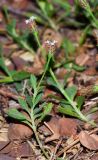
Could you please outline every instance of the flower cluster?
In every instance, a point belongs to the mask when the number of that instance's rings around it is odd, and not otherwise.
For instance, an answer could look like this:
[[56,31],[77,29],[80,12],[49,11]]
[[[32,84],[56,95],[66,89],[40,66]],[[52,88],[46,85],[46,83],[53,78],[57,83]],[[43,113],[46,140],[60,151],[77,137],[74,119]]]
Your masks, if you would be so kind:
[[86,0],[79,0],[79,4],[80,4],[82,8],[86,9],[88,6],[88,4]]
[[37,18],[33,16],[31,17],[30,18],[30,19],[25,20],[25,23],[30,27],[31,31],[35,32],[36,30],[37,32],[37,27],[35,19]]
[[54,53],[56,48],[57,41],[53,40],[53,41],[46,40],[48,41],[45,41],[45,46],[48,51],[49,52]]

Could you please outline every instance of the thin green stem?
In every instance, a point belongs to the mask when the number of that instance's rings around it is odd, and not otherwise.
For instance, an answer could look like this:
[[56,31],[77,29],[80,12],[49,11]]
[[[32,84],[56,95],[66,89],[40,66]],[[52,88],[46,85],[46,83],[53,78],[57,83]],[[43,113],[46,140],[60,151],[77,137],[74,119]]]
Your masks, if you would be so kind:
[[36,130],[33,130],[37,141],[41,150],[46,158],[49,160],[49,157],[45,151],[43,147],[41,141],[40,143],[39,137]]
[[40,42],[39,36],[37,31],[32,32],[34,33],[34,36],[38,45],[39,48],[41,49],[43,58],[45,59],[46,56],[45,51]]
[[52,53],[48,53],[49,55],[48,60],[45,67],[43,74],[39,82],[35,91],[34,90],[33,101],[33,107],[32,107],[34,110],[35,104],[34,106],[35,99],[37,95],[41,84],[47,71],[50,61],[52,57]]
[[45,151],[40,141],[37,131],[34,118],[33,108],[31,108],[31,117],[32,125],[29,126],[32,128],[32,129],[35,135],[36,140],[39,146],[45,157],[49,160],[49,157]]
[[35,31],[33,32],[37,43],[39,48],[41,48],[41,44],[39,38],[38,33],[39,32]]
[[48,53],[49,55],[48,60],[45,67],[43,74],[38,84],[37,89],[38,90],[41,84],[46,73],[51,59],[52,57],[52,53]]

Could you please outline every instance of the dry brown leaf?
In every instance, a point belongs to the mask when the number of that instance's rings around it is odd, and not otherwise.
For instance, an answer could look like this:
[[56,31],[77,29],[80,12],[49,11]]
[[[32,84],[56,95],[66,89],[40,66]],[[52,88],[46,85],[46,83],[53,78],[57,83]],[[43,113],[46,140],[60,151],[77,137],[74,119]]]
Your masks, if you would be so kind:
[[[15,141],[14,143],[14,141],[10,143],[4,145],[5,146],[1,148],[0,153],[1,154],[7,154],[14,158],[15,157],[22,157],[20,156],[27,157],[31,156],[35,153],[32,152],[32,148],[30,146],[27,142],[20,143],[19,141]],[[3,145],[3,141],[2,144]]]
[[[94,134],[93,135],[89,135],[86,131],[81,131],[79,135],[79,139],[81,144],[85,147],[91,150],[98,150],[98,136]],[[97,138],[96,139],[96,137],[97,137]]]
[[[51,136],[46,138],[45,142],[48,142],[53,140],[58,139],[61,137],[65,137],[63,136],[69,137],[73,135],[74,136],[76,135],[77,131],[77,124],[73,119],[69,118],[64,118],[52,117],[50,121],[47,123],[49,127],[49,129],[50,127],[52,131],[52,135]],[[42,128],[45,134],[45,132],[48,132],[49,134],[50,130],[49,132],[45,126],[44,128]]]
[[71,135],[75,136],[77,132],[77,123],[74,119],[70,118],[60,118],[59,122],[60,130],[60,135],[63,136],[73,136]]
[[[23,123],[19,122],[11,124],[10,124],[8,132],[8,136],[11,141],[16,140],[21,140],[29,138],[33,135],[33,131],[30,127]],[[28,114],[27,113],[22,111],[23,114],[29,118]]]
[[5,147],[9,145],[10,142],[8,141],[0,141],[0,151],[5,148]]
[[28,0],[9,0],[9,4],[12,5],[13,8],[16,9],[25,9],[26,8],[28,4]]
[[76,58],[76,63],[81,66],[85,65],[89,59],[91,57],[87,54],[81,53],[83,54],[78,55]]
[[37,75],[41,74],[43,70],[43,66],[44,66],[42,63],[41,59],[39,55],[35,55],[34,60],[34,62],[32,66],[30,67],[25,67],[25,69],[24,70],[30,73]]
[[8,136],[10,140],[18,140],[16,139],[21,140],[31,137],[33,133],[32,129],[24,124],[20,124],[18,123],[14,124],[14,123],[10,125],[8,133]]
[[16,158],[11,157],[7,155],[1,154],[0,156],[0,160],[16,160]]

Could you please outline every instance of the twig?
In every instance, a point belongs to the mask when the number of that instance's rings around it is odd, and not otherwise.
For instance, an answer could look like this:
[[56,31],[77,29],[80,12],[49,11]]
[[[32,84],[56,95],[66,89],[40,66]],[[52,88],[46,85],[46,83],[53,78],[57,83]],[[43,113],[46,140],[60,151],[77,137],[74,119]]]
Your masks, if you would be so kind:
[[45,122],[44,121],[45,126],[52,132],[53,135],[54,133],[54,132],[50,126]]
[[0,90],[0,95],[5,96],[3,97],[8,97],[13,99],[18,100],[20,96],[22,99],[25,99],[25,96],[21,96],[14,93],[5,88],[1,87]]
[[[63,149],[58,153],[58,156],[60,156],[65,152],[71,148],[72,146],[76,145],[79,141],[79,137],[77,135],[77,137],[74,142],[73,142]],[[90,135],[98,131],[98,128],[95,128],[95,129],[88,133]]]
[[56,158],[56,154],[58,149],[61,144],[62,140],[62,137],[58,142],[56,146],[53,154],[52,155],[50,160],[55,160]]

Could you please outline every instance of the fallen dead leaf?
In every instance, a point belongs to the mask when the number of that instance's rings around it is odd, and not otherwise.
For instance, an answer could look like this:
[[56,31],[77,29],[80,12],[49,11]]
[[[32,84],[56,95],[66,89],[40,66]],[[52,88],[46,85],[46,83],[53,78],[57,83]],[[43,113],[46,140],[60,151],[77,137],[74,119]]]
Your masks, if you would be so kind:
[[98,136],[94,134],[92,135],[90,135],[86,132],[88,131],[81,131],[79,134],[79,139],[81,144],[85,147],[91,150],[98,150]]
[[[7,146],[8,146],[10,142],[8,141],[0,141],[0,151],[6,147]],[[1,153],[2,152],[0,152],[0,153]]]
[[[71,135],[75,136],[77,132],[77,125],[76,121],[70,118],[64,118],[52,117],[51,119],[47,124],[47,126],[49,126],[49,127],[45,127],[41,128],[44,133],[48,132],[49,134],[51,133],[49,129],[51,128],[52,133],[52,135],[51,136],[46,138],[45,142],[48,142],[53,140],[58,139],[61,137],[66,137],[64,136],[68,137],[73,136]],[[48,128],[48,131],[47,129],[47,128]]]
[[[30,73],[37,75],[41,74],[43,70],[43,65],[39,56],[37,55],[35,55],[34,60],[34,62],[32,66],[30,67],[25,67],[24,70]],[[37,71],[37,72],[36,73],[36,71]]]
[[[33,135],[33,132],[31,128],[25,124],[20,122],[18,122],[16,123],[10,124],[8,131],[8,136],[11,141],[16,140],[21,140],[29,138]],[[29,118],[26,112],[22,112],[23,114]]]
[[15,9],[25,9],[26,8],[28,4],[28,0],[9,0],[10,3],[8,4],[13,5],[11,6]]
[[0,160],[16,160],[16,158],[11,157],[7,155],[1,154],[0,156]]
[[77,123],[74,119],[70,118],[60,118],[59,122],[60,130],[60,135],[63,136],[73,136],[71,135],[75,136],[77,132]]
[[[85,65],[89,59],[91,57],[87,54],[81,53],[83,54],[78,55],[76,58],[76,63],[81,66]],[[82,61],[81,62],[81,60],[82,60]]]
[[30,146],[27,142],[20,143],[19,141],[14,141],[10,142],[6,143],[8,144],[3,144],[3,141],[2,143],[2,147],[3,145],[5,146],[0,149],[0,154],[7,154],[14,158],[15,157],[23,157],[21,156],[26,157],[28,157],[34,155],[33,151],[32,153],[32,148]]
[[24,124],[15,123],[17,124],[14,123],[10,125],[8,133],[8,136],[10,140],[17,140],[15,139],[21,140],[26,139],[31,137],[33,133],[32,129]]

